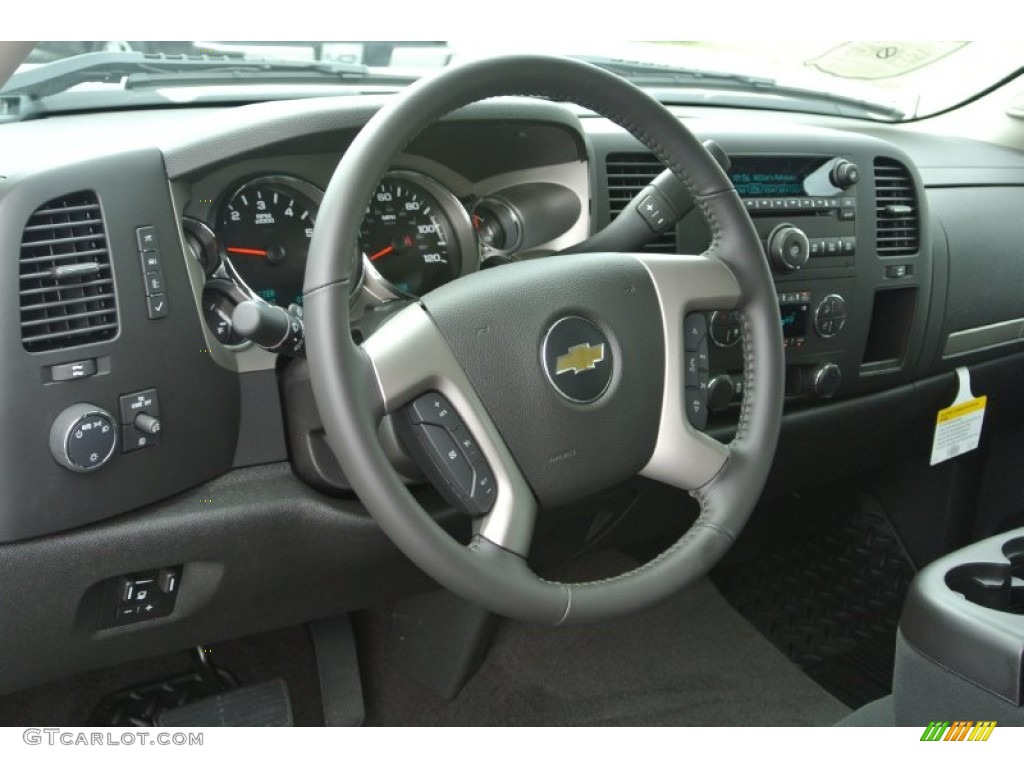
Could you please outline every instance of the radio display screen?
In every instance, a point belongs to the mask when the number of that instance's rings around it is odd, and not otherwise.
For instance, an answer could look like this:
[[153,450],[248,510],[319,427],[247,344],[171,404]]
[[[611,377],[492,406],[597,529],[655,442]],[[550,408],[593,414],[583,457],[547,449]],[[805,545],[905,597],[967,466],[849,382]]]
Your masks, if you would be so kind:
[[802,337],[806,335],[808,324],[809,305],[805,303],[798,304],[784,304],[780,306],[781,320],[783,335],[784,338]]
[[754,156],[737,156],[732,159],[729,175],[739,195],[744,198],[829,196],[837,194],[841,191],[831,183],[829,177],[833,159],[824,157]]

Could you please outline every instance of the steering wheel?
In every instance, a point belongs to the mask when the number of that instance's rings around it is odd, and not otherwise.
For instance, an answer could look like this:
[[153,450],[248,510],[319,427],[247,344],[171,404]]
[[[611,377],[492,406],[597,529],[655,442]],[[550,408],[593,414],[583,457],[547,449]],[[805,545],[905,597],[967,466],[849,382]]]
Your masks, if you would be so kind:
[[[324,196],[310,246],[304,288],[307,352],[313,391],[329,442],[357,495],[383,530],[409,558],[444,587],[501,615],[551,625],[589,622],[626,615],[664,599],[706,573],[727,550],[746,521],[764,485],[779,434],[783,396],[783,345],[774,288],[760,240],[731,182],[693,135],[663,106],[627,81],[587,63],[547,56],[509,56],[452,67],[408,87],[371,118],[342,157]],[[394,158],[426,127],[455,109],[485,98],[513,95],[574,102],[613,120],[640,140],[685,183],[713,236],[704,254],[684,256],[637,253],[574,254],[527,261],[470,274],[431,292],[399,312],[360,345],[353,342],[348,312],[350,284],[358,275],[357,237],[365,207]],[[614,578],[582,584],[553,583],[533,574],[526,561],[536,516],[547,508],[588,496],[638,474],[689,490],[701,506],[700,516],[679,540],[650,562]],[[381,421],[426,392],[443,394],[475,441],[495,478],[495,494],[468,547],[451,538],[423,509],[390,464],[377,437]],[[735,307],[741,319],[744,366],[744,394],[736,437],[728,446],[692,428],[686,416],[684,364],[688,313]]]

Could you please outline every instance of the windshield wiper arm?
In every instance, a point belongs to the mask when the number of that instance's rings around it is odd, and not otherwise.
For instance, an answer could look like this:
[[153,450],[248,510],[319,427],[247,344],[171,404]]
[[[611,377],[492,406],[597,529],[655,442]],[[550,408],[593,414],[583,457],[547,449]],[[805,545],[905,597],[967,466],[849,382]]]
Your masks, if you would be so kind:
[[766,93],[795,99],[814,100],[896,120],[903,119],[908,115],[902,110],[895,107],[840,95],[833,92],[828,93],[800,87],[783,85],[772,79],[732,73],[673,67],[654,63],[637,62],[609,57],[585,55],[576,55],[572,57],[590,63],[619,75],[640,86],[680,86],[713,88],[725,90]]
[[224,56],[196,56],[161,54],[146,54],[138,52],[96,52],[62,59],[12,75],[0,92],[5,95],[24,95],[35,99],[48,97],[85,83],[117,83],[126,78],[126,87],[132,87],[203,82],[234,82],[240,79],[250,79],[287,81],[323,79],[363,81],[369,79],[395,81],[408,81],[409,77],[390,77],[371,72],[366,66],[322,61],[287,61],[268,59],[242,59]]

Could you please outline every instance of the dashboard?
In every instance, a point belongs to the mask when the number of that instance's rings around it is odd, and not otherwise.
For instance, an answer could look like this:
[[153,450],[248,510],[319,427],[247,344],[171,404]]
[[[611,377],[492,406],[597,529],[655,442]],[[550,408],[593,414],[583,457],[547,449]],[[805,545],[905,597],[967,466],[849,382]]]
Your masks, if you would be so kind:
[[[300,317],[305,256],[326,186],[342,152],[386,97],[364,97],[75,115],[0,127],[0,232],[4,245],[0,394],[6,425],[0,436],[0,560],[8,576],[0,591],[12,614],[37,627],[23,637],[0,626],[0,646],[32,659],[34,644],[55,648],[63,626],[75,628],[60,666],[45,669],[41,661],[2,674],[0,687],[11,688],[104,658],[174,647],[193,635],[212,638],[362,606],[402,593],[420,578],[367,518],[325,442],[304,361],[254,345],[234,327],[234,309],[245,301],[262,301]],[[918,443],[921,425],[952,398],[953,368],[968,364],[996,406],[1012,396],[1007,374],[1018,369],[1024,342],[1020,209],[1024,204],[1024,156],[1005,148],[847,119],[681,107],[675,112],[701,139],[713,139],[729,154],[730,173],[771,259],[785,344],[787,412],[771,492],[778,493],[881,460]],[[349,303],[356,332],[368,336],[397,308],[444,283],[516,260],[553,257],[609,224],[663,170],[650,153],[620,127],[578,108],[527,99],[500,99],[465,108],[427,130],[399,156],[368,204],[352,258],[362,266]],[[724,307],[696,318],[702,342],[687,352],[686,411],[693,426],[728,440],[742,403],[742,347],[737,319]],[[168,612],[148,621],[113,618],[112,579],[170,567],[182,586]],[[692,214],[665,230],[653,225],[645,250],[701,254],[712,238],[704,222]],[[39,591],[16,594],[42,556],[62,561],[61,597],[38,616]],[[443,524],[458,532],[466,526],[395,451],[395,461]],[[256,595],[273,595],[276,611],[262,615]],[[296,584],[307,585],[311,596],[295,598]]]

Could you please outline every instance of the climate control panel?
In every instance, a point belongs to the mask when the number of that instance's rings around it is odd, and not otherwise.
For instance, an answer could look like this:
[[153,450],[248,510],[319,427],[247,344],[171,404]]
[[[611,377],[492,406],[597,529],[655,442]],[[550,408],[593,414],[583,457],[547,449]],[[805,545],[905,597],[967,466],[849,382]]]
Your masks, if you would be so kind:
[[[825,400],[837,395],[843,385],[843,364],[848,354],[847,327],[855,287],[850,280],[811,280],[791,288],[789,282],[777,284],[777,297],[786,364],[786,394],[791,399]],[[725,411],[741,402],[743,394],[742,324],[736,310],[717,311],[692,313],[686,317],[684,333],[685,399],[687,415],[692,426],[704,430],[716,411]]]

